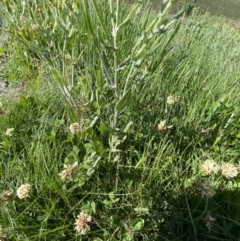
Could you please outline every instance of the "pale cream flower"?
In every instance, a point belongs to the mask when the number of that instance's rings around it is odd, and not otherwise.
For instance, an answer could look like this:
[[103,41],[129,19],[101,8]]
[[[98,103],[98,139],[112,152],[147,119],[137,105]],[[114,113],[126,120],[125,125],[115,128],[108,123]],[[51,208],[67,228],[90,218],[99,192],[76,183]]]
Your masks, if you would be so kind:
[[74,134],[75,133],[80,132],[80,127],[79,123],[72,123],[69,127],[70,132]]
[[197,188],[198,190],[201,194],[202,198],[205,196],[207,198],[213,197],[215,194],[214,187],[209,183],[199,183]]
[[211,217],[212,216],[208,213],[204,219],[206,223],[206,227],[208,228],[209,232],[210,232],[214,224],[215,218]]
[[22,184],[17,190],[17,194],[18,198],[23,199],[29,197],[31,190],[31,185],[27,183],[26,184]]
[[167,99],[167,104],[172,105],[176,103],[177,101],[177,97],[172,96],[168,96]]
[[76,162],[71,165],[64,164],[64,168],[65,168],[62,172],[58,174],[61,178],[63,180],[67,179],[68,180],[72,181],[76,176],[77,166],[78,168],[78,162]]
[[14,198],[15,194],[14,196],[14,192],[11,188],[10,190],[7,190],[2,193],[0,199],[4,201],[10,201]]
[[217,174],[217,173],[219,170],[220,169],[218,164],[213,160],[211,159],[207,159],[207,161],[206,159],[202,165],[202,170],[208,175],[213,174]]
[[71,55],[69,54],[65,54],[64,57],[66,61],[71,61],[72,59]]
[[161,121],[158,125],[158,129],[159,131],[163,131],[167,129],[166,120]]
[[227,178],[229,178],[236,177],[238,174],[238,170],[236,166],[230,163],[227,163],[223,164],[221,168],[222,174],[224,176]]
[[13,131],[14,133],[14,128],[8,128],[6,131],[6,135],[8,136],[12,136]]
[[158,125],[158,127],[157,127],[159,131],[163,131],[167,129],[169,129],[173,127],[173,125],[169,126],[167,126],[166,121],[167,120],[165,120],[161,121]]
[[90,228],[88,224],[89,223],[92,221],[92,217],[89,215],[83,212],[79,212],[81,213],[77,216],[76,222],[73,224],[75,224],[75,228],[74,228],[77,232],[78,233],[82,234],[80,235],[85,235],[88,230],[89,232]]

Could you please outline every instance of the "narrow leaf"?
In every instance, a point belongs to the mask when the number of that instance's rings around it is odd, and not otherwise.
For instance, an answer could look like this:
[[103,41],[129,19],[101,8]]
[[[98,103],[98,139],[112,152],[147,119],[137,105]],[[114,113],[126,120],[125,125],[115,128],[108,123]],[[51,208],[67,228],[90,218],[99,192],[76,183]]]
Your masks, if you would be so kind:
[[131,90],[129,89],[125,94],[118,102],[115,107],[115,108],[117,111],[121,111],[123,109],[129,104],[131,96]]

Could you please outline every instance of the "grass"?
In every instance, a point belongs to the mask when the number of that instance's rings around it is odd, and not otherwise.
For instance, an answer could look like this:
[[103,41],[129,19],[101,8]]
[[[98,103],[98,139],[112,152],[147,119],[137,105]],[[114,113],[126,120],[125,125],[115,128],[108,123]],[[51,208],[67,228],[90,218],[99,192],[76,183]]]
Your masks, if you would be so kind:
[[[33,3],[34,16],[20,5],[12,1],[10,6],[1,4],[0,12],[8,22],[6,30],[10,36],[9,41],[1,46],[1,52],[7,52],[10,57],[4,64],[4,76],[12,85],[20,79],[28,86],[28,91],[13,101],[6,97],[2,101],[0,127],[0,154],[1,188],[0,239],[5,240],[162,240],[239,240],[239,152],[239,77],[240,37],[233,25],[222,18],[194,14],[184,18],[184,24],[179,25],[178,19],[167,29],[158,27],[172,22],[167,17],[169,9],[165,9],[165,17],[149,16],[148,5],[135,4],[135,8],[123,7],[113,1],[89,4],[84,0],[80,8],[75,0],[59,7],[59,2],[49,1],[39,7],[54,24],[54,31]],[[209,168],[202,166],[206,160],[211,164]],[[74,229],[79,218],[78,226],[80,233]],[[11,9],[19,13],[12,16]],[[27,187],[22,184],[30,184],[31,192]],[[169,95],[174,102],[169,103]]]

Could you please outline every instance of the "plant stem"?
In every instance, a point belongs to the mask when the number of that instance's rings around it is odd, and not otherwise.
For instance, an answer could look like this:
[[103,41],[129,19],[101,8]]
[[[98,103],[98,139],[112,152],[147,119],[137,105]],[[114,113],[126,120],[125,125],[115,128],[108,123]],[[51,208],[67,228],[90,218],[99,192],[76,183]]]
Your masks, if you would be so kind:
[[[118,31],[118,27],[119,9],[119,0],[117,0],[115,14],[115,20],[113,14],[112,16],[112,33],[113,37],[114,55],[114,86],[115,90],[116,104],[119,100],[120,96],[119,90],[118,73],[118,45],[117,41]],[[113,127],[116,128],[117,126],[118,119],[119,115],[119,111],[115,110],[114,116],[114,120]]]
[[[119,87],[119,82],[118,77],[119,79],[118,72],[118,44],[117,40],[118,34],[119,25],[118,27],[119,9],[119,4],[120,4],[119,0],[117,0],[116,4],[115,15],[113,13],[113,0],[111,0],[110,3],[110,10],[112,17],[112,34],[113,38],[114,56],[114,83],[115,93],[116,103],[118,102],[120,98]],[[119,115],[119,111],[115,109],[114,111],[114,115],[113,128],[115,129],[117,127]],[[115,185],[115,189],[117,192],[118,187],[119,167],[119,163],[118,161],[116,165],[117,171],[116,169]],[[112,140],[112,145],[116,145],[114,143],[114,137],[113,135],[111,142]]]

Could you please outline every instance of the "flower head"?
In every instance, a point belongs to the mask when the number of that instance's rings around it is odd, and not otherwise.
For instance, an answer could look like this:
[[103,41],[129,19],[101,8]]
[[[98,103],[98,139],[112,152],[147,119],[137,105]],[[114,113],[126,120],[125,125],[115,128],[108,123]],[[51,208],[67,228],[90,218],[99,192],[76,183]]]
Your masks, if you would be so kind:
[[216,174],[219,170],[219,166],[215,161],[211,159],[207,159],[207,161],[206,159],[202,165],[202,170],[208,175],[212,174]]
[[70,54],[65,54],[65,56],[64,56],[66,61],[71,61],[72,59],[72,58]]
[[221,169],[222,175],[226,177],[226,178],[230,178],[235,177],[238,175],[238,171],[237,167],[232,164],[228,163],[226,163],[222,165]]
[[205,196],[207,198],[213,197],[215,194],[214,187],[209,183],[199,183],[197,189],[201,194],[202,198]]
[[211,217],[212,216],[208,213],[204,219],[206,224],[206,226],[209,230],[210,232],[214,224],[215,218]]
[[173,127],[173,125],[169,126],[167,126],[166,121],[167,120],[165,120],[161,121],[158,125],[158,127],[157,127],[159,131],[163,131],[167,129],[169,129]]
[[92,221],[92,217],[89,215],[83,212],[79,212],[81,213],[78,215],[76,220],[74,224],[75,224],[75,228],[74,228],[77,232],[78,233],[83,234],[81,235],[85,235],[88,230],[89,232],[90,228],[88,224],[89,223]]
[[9,201],[13,199],[14,197],[14,191],[12,189],[4,191],[1,195],[1,198],[0,199],[4,201]]
[[76,171],[78,166],[78,162],[76,162],[71,165],[64,164],[64,168],[65,168],[62,172],[58,174],[61,178],[63,180],[67,179],[71,181],[76,177]]
[[161,121],[158,125],[158,129],[159,131],[163,131],[167,129],[166,120]]
[[167,103],[168,105],[172,105],[176,103],[177,101],[177,97],[172,96],[168,96],[167,99]]
[[70,132],[74,134],[75,133],[80,132],[80,127],[79,123],[72,123],[69,127]]
[[22,184],[17,190],[17,194],[18,198],[23,199],[29,197],[31,190],[31,185],[27,183],[28,184]]
[[6,135],[8,136],[12,136],[13,131],[14,133],[14,128],[8,128],[6,131]]

